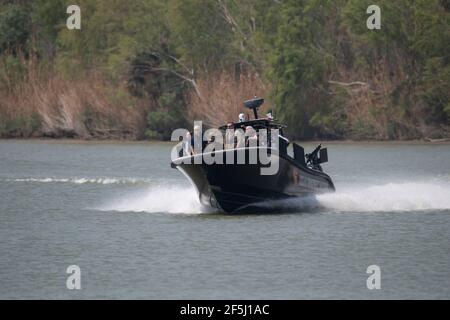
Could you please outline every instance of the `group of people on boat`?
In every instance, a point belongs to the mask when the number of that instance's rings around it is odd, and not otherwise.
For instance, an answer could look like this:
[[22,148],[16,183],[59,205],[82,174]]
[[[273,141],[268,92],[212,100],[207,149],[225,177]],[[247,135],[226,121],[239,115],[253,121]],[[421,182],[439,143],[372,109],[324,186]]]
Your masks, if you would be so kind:
[[[191,156],[198,153],[202,153],[206,146],[212,143],[220,143],[225,150],[253,147],[266,147],[277,150],[281,153],[287,154],[287,149],[290,143],[288,139],[283,136],[282,129],[283,126],[273,121],[272,112],[267,113],[265,118],[259,118],[256,111],[257,107],[264,101],[261,99],[254,99],[243,103],[248,107],[254,108],[255,114],[254,120],[247,120],[244,113],[239,114],[239,121],[234,123],[230,122],[219,128],[224,136],[223,142],[215,141],[215,135],[212,136],[209,141],[203,141],[201,127],[195,124],[193,133],[187,132],[184,142],[183,149],[179,151],[185,156]],[[306,161],[307,166],[318,171],[323,171],[320,165],[319,154],[321,148],[320,144],[314,151],[309,154],[303,155],[302,163]],[[278,129],[276,134],[270,129]],[[264,135],[261,130],[266,130]]]
[[[227,125],[227,129],[232,129],[226,131],[224,145],[225,149],[244,148],[244,147],[255,146],[258,144],[258,138],[257,131],[251,126],[245,126],[245,132],[242,130],[235,130],[233,122]],[[192,155],[196,154],[195,150],[203,150],[205,145],[214,141],[203,142],[200,133],[200,127],[194,126],[194,133],[187,132],[186,135],[185,145],[184,148],[186,155]],[[199,137],[196,139],[193,137]],[[196,144],[198,144],[197,149]]]
[[[226,150],[231,149],[248,147],[260,145],[266,146],[268,141],[258,140],[258,133],[253,126],[244,124],[246,121],[245,116],[242,112],[239,116],[239,122],[235,123],[229,122],[226,126],[224,145]],[[201,136],[201,128],[198,126],[194,126],[194,131],[192,135],[190,132],[186,132],[186,137],[184,149],[185,155],[194,155],[197,150],[203,150],[206,145],[215,141],[204,142]],[[273,120],[272,116],[270,113],[266,116],[268,120]]]

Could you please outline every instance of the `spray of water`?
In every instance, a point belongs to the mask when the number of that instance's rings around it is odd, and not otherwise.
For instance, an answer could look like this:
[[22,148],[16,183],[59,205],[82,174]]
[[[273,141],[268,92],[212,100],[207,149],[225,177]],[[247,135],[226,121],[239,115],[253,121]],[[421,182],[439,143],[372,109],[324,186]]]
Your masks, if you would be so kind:
[[[278,208],[305,212],[319,210],[323,212],[378,212],[450,210],[450,185],[434,183],[391,183],[389,184],[365,187],[356,187],[344,188],[338,192],[303,198],[295,198],[279,201],[272,201],[258,204],[263,208]],[[142,193],[129,196],[111,202],[101,208],[101,210],[128,212],[173,213],[195,214],[211,212],[199,204],[194,188],[188,187],[160,186],[151,188]]]
[[294,198],[280,201],[270,202],[266,202],[259,205],[265,208],[278,207],[288,210],[297,210],[302,211],[315,210],[319,210],[323,212],[385,212],[446,210],[450,210],[450,185],[446,184],[430,183],[391,183],[387,184],[365,187],[354,187],[343,188],[337,192],[324,194],[303,198]]
[[450,209],[450,185],[446,184],[428,183],[390,183],[383,185],[373,186],[361,189],[355,188],[340,191],[334,194],[326,194],[318,196],[318,200],[321,206],[331,210],[357,212],[367,212],[374,211],[379,212],[402,211],[446,210]]
[[[295,198],[279,201],[271,201],[258,204],[262,209],[279,208],[291,211],[301,211],[305,212],[317,210],[324,212],[378,212],[450,210],[450,182],[441,180],[439,181],[391,183],[372,186],[354,186],[346,187],[338,186],[338,192],[303,198]],[[99,209],[101,210],[126,212],[177,213],[194,214],[212,212],[201,205],[198,201],[196,193],[192,187],[186,186],[159,184],[150,187],[142,192],[111,201]],[[37,178],[9,179],[5,181],[20,183],[69,183],[82,185],[87,184],[132,184],[151,185],[151,180],[132,178],[104,178]]]
[[181,214],[196,214],[212,212],[200,204],[197,198],[196,192],[193,188],[188,186],[184,187],[172,186],[156,186],[150,188],[143,192],[126,196],[120,199],[111,201],[97,209],[105,211],[132,212],[166,213]]

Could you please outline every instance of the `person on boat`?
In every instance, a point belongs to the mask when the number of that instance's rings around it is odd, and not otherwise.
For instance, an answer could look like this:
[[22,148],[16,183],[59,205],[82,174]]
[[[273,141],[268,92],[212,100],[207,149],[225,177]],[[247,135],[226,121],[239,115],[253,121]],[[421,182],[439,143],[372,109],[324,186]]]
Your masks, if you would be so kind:
[[201,130],[200,126],[196,125],[194,127],[194,133],[192,138],[192,142],[191,144],[193,148],[193,154],[197,153],[197,152],[201,153],[203,149],[203,140],[201,134]]
[[184,156],[189,156],[194,154],[193,147],[193,138],[190,132],[188,131],[186,134],[186,138],[184,142],[183,143],[183,150]]
[[[287,147],[290,143],[289,139],[284,136],[283,137],[283,132],[280,130],[278,134],[279,135],[271,135],[270,137],[269,146],[273,148],[278,149],[278,146],[279,144],[284,142],[284,143]],[[283,142],[280,141],[283,140]],[[278,138],[278,142],[277,140]]]
[[233,149],[234,147],[234,140],[235,136],[234,131],[234,127],[233,123],[228,123],[227,125],[227,129],[225,135],[225,149]]
[[245,146],[245,135],[244,131],[240,128],[239,127],[236,131],[235,129],[236,142],[236,148],[244,148]]
[[239,122],[245,122],[246,118],[245,120],[245,116],[244,113],[240,113],[239,116]]
[[252,146],[257,146],[257,139],[258,141],[257,133],[253,127],[251,126],[247,126],[245,132],[246,138],[246,145],[247,147]]

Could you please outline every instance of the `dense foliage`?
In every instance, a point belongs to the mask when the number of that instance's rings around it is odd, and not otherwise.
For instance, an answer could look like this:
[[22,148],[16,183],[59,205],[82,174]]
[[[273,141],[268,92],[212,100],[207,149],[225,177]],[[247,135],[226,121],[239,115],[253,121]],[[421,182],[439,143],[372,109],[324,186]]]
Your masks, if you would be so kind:
[[[147,0],[32,0],[0,0],[0,125],[0,136],[71,135],[83,137],[110,136],[168,138],[172,129],[189,124],[199,100],[219,109],[230,108],[225,100],[208,100],[208,90],[218,92],[227,90],[220,79],[230,79],[238,84],[252,74],[263,80],[260,86],[247,94],[250,98],[257,92],[264,92],[276,116],[288,124],[290,134],[300,139],[323,138],[399,139],[448,137],[450,121],[450,0]],[[81,30],[66,29],[67,6],[75,3],[81,7]],[[381,9],[381,30],[368,30],[366,7],[376,3]],[[25,91],[35,95],[31,102],[19,100]],[[46,89],[49,97],[42,95]]]

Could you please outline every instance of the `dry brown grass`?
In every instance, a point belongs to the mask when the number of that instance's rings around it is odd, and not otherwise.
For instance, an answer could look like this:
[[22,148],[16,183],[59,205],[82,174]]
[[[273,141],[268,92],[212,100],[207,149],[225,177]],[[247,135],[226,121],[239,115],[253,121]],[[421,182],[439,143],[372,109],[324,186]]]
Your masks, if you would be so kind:
[[[189,97],[188,114],[190,120],[201,120],[208,126],[215,127],[230,122],[237,122],[239,113],[243,113],[253,116],[251,111],[247,109],[243,106],[243,101],[253,98],[254,96],[263,97],[268,97],[269,89],[262,81],[256,73],[243,74],[237,80],[231,73],[223,72],[197,80],[197,86],[202,98],[200,98],[193,89]],[[270,102],[266,100],[266,103],[260,113],[261,115],[266,110],[270,108]]]
[[0,125],[4,125],[0,132],[5,136],[39,136],[62,137],[95,138],[139,138],[145,130],[145,116],[143,107],[127,93],[126,88],[111,86],[100,74],[93,72],[81,76],[77,79],[68,80],[56,74],[40,74],[36,72],[29,72],[26,80],[17,84],[13,87],[0,93]]

